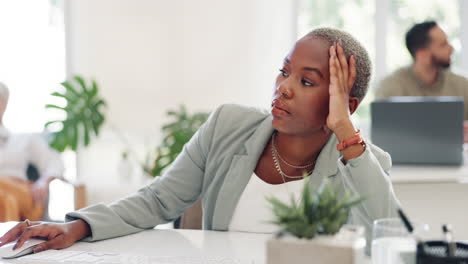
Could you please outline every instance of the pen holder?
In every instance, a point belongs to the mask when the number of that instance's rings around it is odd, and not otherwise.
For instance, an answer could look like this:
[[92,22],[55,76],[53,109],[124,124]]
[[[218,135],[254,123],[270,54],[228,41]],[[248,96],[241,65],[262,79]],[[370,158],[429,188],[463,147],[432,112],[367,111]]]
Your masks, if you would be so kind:
[[417,248],[417,264],[468,264],[468,244],[456,242],[456,247],[454,256],[448,256],[447,242],[439,240],[433,241],[427,241],[418,243]]

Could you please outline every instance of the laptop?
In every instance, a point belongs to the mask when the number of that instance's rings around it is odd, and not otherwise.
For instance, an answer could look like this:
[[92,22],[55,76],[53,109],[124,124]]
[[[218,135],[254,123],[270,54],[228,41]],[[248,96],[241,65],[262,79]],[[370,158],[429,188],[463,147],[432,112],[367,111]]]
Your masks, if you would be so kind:
[[374,101],[371,105],[371,138],[373,143],[389,153],[394,164],[422,164],[445,165],[461,165],[463,161],[463,137],[464,103],[462,97],[449,96],[435,97],[421,97],[406,96],[402,97],[395,97]]

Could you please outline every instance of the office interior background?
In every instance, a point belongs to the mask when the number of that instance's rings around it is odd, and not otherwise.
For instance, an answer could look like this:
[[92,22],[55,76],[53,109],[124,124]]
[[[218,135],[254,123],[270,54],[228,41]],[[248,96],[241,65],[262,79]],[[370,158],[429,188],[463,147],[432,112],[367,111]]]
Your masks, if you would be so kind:
[[[44,109],[44,105],[56,100],[49,94],[59,89],[59,83],[76,74],[95,79],[100,85],[102,94],[108,103],[106,114],[107,120],[99,137],[94,139],[91,146],[62,154],[66,168],[66,178],[83,182],[86,187],[88,204],[112,201],[136,190],[149,179],[136,166],[124,176],[119,168],[123,152],[131,150],[139,161],[143,161],[146,154],[154,149],[161,140],[160,127],[168,121],[167,111],[185,105],[190,112],[209,111],[222,104],[233,103],[268,109],[275,79],[284,57],[297,39],[312,29],[321,26],[331,26],[346,30],[363,42],[370,53],[373,63],[373,77],[369,94],[354,119],[365,127],[369,117],[369,103],[373,98],[372,91],[377,81],[397,68],[410,63],[411,59],[404,45],[404,33],[414,23],[429,19],[435,19],[446,32],[455,50],[453,57],[453,70],[460,73],[468,72],[468,1],[462,0],[250,0],[224,1],[210,0],[188,1],[137,0],[31,0],[12,1],[3,0],[0,4],[0,31],[2,35],[0,54],[0,79],[10,87],[11,97],[5,120],[6,126],[16,132],[37,133],[42,131],[46,122],[60,117],[56,112]],[[60,218],[70,207],[60,206],[59,210],[51,212],[53,217]],[[417,192],[410,194],[418,186],[407,186],[407,195],[418,196]]]

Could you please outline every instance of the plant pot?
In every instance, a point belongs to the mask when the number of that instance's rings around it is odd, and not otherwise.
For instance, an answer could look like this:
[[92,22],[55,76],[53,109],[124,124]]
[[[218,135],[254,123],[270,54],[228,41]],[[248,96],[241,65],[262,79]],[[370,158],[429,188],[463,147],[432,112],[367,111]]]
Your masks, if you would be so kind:
[[364,231],[362,227],[344,225],[337,235],[319,235],[311,239],[300,239],[295,237],[289,236],[278,238],[274,238],[267,241],[267,264],[299,264],[303,263],[326,264],[356,264],[365,263],[366,259],[365,252],[366,241],[363,235]]

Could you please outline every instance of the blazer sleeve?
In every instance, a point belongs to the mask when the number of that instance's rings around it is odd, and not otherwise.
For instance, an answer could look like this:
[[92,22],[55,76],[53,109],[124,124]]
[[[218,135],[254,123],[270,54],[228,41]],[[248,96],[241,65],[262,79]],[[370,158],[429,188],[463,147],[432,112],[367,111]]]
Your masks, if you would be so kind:
[[204,177],[205,165],[219,114],[222,109],[222,105],[211,114],[208,119],[185,146],[176,159],[163,175],[158,177],[150,184],[134,194],[107,205],[101,204],[94,205],[66,215],[66,221],[81,219],[88,223],[91,229],[91,236],[84,239],[88,242],[122,236],[152,228],[159,224],[170,222],[180,216],[184,210],[196,201],[201,194]]
[[376,147],[369,143],[365,150],[359,157],[349,160],[345,165],[340,158],[338,162],[338,168],[342,176],[341,178],[343,186],[347,190],[358,194],[365,199],[363,202],[351,209],[348,223],[365,226],[366,231],[368,246],[371,238],[373,221],[382,218],[397,217],[397,209],[399,206],[399,202],[396,197],[389,177],[389,173],[391,166],[391,159],[389,154]]

